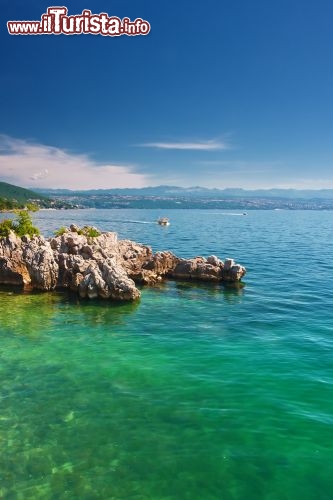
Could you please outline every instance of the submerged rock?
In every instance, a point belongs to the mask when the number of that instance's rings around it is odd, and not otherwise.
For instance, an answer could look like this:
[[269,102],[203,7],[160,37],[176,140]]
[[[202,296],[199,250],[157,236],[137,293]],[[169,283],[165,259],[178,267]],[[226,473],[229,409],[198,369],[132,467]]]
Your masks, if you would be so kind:
[[78,226],[72,225],[61,235],[47,240],[41,236],[30,238],[26,236],[19,239],[12,231],[8,237],[0,238],[0,284],[18,285],[43,290],[52,290],[56,288],[66,288],[78,293],[81,297],[128,301],[137,300],[141,295],[135,284],[151,285],[165,278],[214,282],[239,282],[246,272],[245,268],[228,258],[224,262],[214,255],[207,257],[196,257],[192,259],[182,259],[169,252],[158,252],[154,254],[150,247],[128,240],[118,240],[117,233],[107,232],[94,237],[78,234]]

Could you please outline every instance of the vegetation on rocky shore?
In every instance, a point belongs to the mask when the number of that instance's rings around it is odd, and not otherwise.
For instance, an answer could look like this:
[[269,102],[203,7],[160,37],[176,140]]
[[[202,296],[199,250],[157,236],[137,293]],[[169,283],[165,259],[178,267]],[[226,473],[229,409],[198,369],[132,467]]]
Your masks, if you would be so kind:
[[5,219],[0,222],[0,237],[9,236],[10,232],[12,232],[21,237],[25,235],[32,237],[40,234],[38,228],[34,226],[30,215],[27,210],[16,210],[17,219]]

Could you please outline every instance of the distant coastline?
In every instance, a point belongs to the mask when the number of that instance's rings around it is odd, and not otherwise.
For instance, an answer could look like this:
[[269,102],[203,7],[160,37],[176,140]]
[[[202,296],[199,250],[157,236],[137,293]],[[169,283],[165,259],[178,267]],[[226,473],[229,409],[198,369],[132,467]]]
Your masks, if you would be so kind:
[[[224,210],[238,210],[242,211],[259,210],[333,210],[333,199],[297,199],[275,198],[222,198],[220,199],[179,197],[161,196],[133,196],[111,195],[85,195],[81,194],[80,196],[74,195],[65,196],[61,195],[54,197],[60,205],[64,203],[70,206],[65,208],[88,209],[157,209],[162,210],[185,209]],[[59,207],[57,209],[63,209],[66,207]]]
[[246,211],[259,209],[264,210],[333,210],[333,189],[309,190],[281,189],[270,189],[244,190],[240,188],[214,189],[199,187],[186,188],[175,186],[160,186],[141,188],[73,190],[63,189],[37,188],[33,191],[0,181],[0,212],[6,212],[35,205],[40,209],[133,209],[157,209],[161,210],[182,209],[237,210]]
[[[189,210],[193,209],[210,210],[239,210],[243,211],[260,210],[314,210],[318,211],[327,210],[333,210],[333,200],[274,199],[270,198],[252,199],[205,199],[199,198],[195,199],[134,196],[117,196],[109,195],[97,197],[87,196],[83,196],[78,199],[74,197],[65,198],[62,194],[56,201],[57,206],[49,207],[40,206],[38,210],[63,210],[78,209],[82,210],[93,209],[152,209],[167,210],[182,209]],[[18,209],[22,209],[27,207],[18,207],[16,208],[1,208],[0,213],[13,213]]]
[[265,210],[283,209],[288,210],[333,210],[333,189],[322,190],[268,189],[251,190],[235,189],[212,189],[200,187],[186,188],[175,186],[156,186],[156,187],[117,189],[102,189],[80,190],[73,191],[64,189],[37,189],[38,193],[53,199],[60,203],[66,203],[80,208],[123,209],[158,209],[162,210],[179,209],[207,209],[240,210],[245,211],[258,209]]

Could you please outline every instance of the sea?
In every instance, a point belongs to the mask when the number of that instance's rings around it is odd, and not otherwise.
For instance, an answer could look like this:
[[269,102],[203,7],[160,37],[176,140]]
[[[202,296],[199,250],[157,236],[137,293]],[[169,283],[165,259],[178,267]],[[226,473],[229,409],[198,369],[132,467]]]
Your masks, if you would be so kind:
[[[182,257],[218,255],[222,259],[231,257],[248,269],[241,288],[225,288],[221,285],[166,281],[156,286],[143,288],[141,300],[136,303],[121,304],[104,301],[81,300],[65,291],[46,293],[29,293],[2,287],[0,295],[0,498],[24,500],[48,499],[211,500],[333,500],[333,211],[250,211],[245,215],[238,211],[176,210],[114,210],[42,210],[33,215],[35,223],[47,237],[62,226],[90,224],[106,231],[116,231],[121,239],[131,239],[151,246],[155,250],[169,250]],[[159,216],[169,216],[171,223],[167,228],[155,223]]]

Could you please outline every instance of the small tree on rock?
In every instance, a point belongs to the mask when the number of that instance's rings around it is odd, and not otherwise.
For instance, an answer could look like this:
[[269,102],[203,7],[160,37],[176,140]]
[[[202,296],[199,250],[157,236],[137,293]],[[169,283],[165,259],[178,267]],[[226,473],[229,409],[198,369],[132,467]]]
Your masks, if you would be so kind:
[[17,220],[6,219],[0,222],[0,237],[5,237],[9,235],[10,231],[14,231],[16,235],[21,237],[27,235],[31,237],[35,235],[39,235],[40,233],[38,229],[33,225],[31,217],[27,210],[16,211]]
[[39,235],[40,233],[38,229],[34,226],[30,215],[28,211],[26,210],[22,210],[17,212],[18,219],[14,223],[14,231],[17,235],[21,237],[25,235],[29,235],[31,237],[35,235]]

